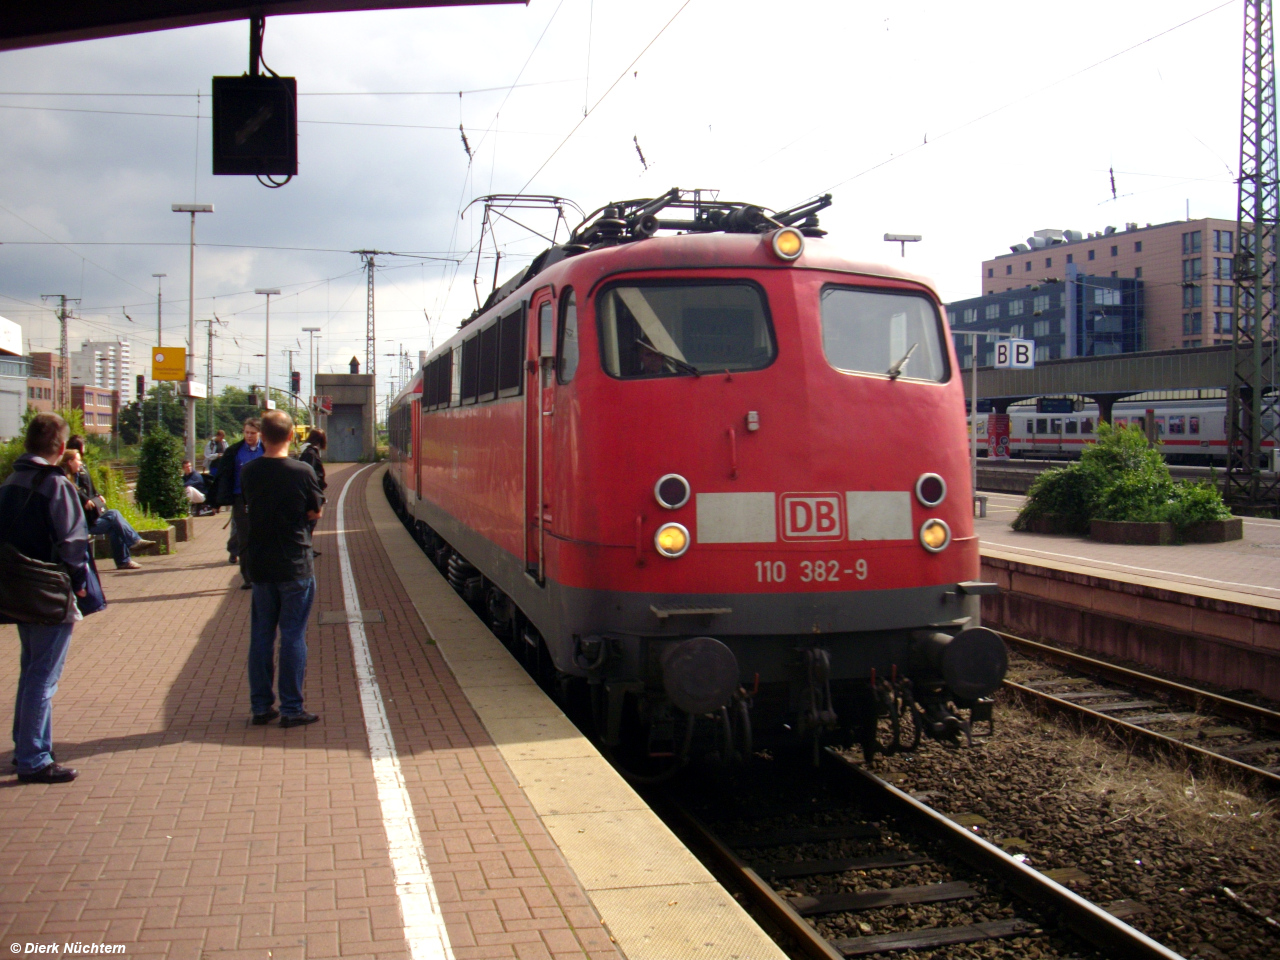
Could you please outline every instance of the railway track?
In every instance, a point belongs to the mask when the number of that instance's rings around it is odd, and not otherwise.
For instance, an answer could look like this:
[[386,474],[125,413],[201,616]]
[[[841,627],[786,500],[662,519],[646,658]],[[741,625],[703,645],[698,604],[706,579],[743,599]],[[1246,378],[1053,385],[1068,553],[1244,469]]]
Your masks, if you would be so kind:
[[[822,761],[834,795],[852,799],[802,808],[796,825],[776,827],[767,811],[746,812],[746,820],[759,828],[731,832],[706,822],[720,812],[712,802],[710,816],[692,810],[669,792],[655,799],[655,807],[716,872],[782,932],[796,955],[831,960],[906,950],[930,950],[999,939],[1041,939],[1066,932],[1098,949],[1101,956],[1162,960],[1176,960],[1180,956],[1122,921],[1142,907],[1129,901],[1116,901],[1104,909],[977,835],[965,816],[947,817],[830,749]],[[1068,943],[1057,955],[1080,956],[1079,946]],[[859,878],[853,891],[846,880],[851,870]],[[1039,955],[1055,955],[1054,948],[1041,948]],[[979,922],[951,922],[981,917]]]
[[1006,679],[1004,686],[1028,707],[1039,712],[1066,717],[1117,736],[1129,746],[1174,757],[1195,769],[1210,769],[1233,778],[1241,778],[1273,792],[1280,792],[1280,712],[1001,632],[1012,653],[1010,672],[1016,679]]

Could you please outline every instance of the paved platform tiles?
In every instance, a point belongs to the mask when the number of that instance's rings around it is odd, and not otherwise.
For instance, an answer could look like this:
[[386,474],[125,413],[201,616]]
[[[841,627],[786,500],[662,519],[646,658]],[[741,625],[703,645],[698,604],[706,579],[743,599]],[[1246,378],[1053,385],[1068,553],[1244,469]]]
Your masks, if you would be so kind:
[[1191,593],[1227,598],[1272,607],[1280,603],[1280,521],[1245,518],[1243,540],[1224,543],[1141,546],[1099,543],[1086,537],[1026,533],[1012,530],[1010,524],[1025,498],[1014,494],[988,493],[988,517],[974,522],[984,553],[1030,562],[1045,562],[1055,566],[1169,588],[1177,587]]
[[[72,785],[25,785],[0,777],[0,953],[17,944],[122,943],[127,957],[244,958],[410,957],[353,667],[338,561],[333,504],[354,467],[336,465],[329,470],[331,505],[317,533],[319,596],[310,631],[307,707],[323,715],[320,724],[287,730],[249,725],[245,670],[250,596],[225,554],[225,515],[197,520],[197,538],[171,557],[145,559],[142,572],[103,572],[110,608],[78,625],[53,711],[58,759],[81,770]],[[372,469],[355,479],[346,506],[349,547],[371,655],[448,937],[447,957],[468,958],[778,957],[777,949],[648,814],[607,767],[596,767],[576,732],[539,693],[428,564],[388,511]],[[11,703],[17,674],[16,630],[1,626],[11,656],[0,663],[0,702]],[[408,566],[417,553],[415,609],[391,562]]]

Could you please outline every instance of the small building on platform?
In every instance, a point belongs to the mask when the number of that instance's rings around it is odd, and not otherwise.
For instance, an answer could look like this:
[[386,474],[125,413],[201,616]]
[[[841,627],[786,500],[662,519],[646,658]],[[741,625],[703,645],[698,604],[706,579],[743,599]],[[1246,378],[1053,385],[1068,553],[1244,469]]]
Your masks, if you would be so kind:
[[315,375],[317,397],[326,398],[331,405],[331,413],[319,415],[319,425],[327,433],[327,446],[326,459],[332,462],[353,462],[361,459],[372,460],[376,453],[376,410],[375,377],[371,374],[359,374],[359,362],[354,357],[351,366],[352,372],[347,374],[319,373]]

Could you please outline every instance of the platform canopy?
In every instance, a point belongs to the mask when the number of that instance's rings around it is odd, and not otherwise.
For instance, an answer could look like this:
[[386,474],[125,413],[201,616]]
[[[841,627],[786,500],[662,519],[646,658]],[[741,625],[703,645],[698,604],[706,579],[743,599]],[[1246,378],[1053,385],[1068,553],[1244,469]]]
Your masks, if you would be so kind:
[[435,7],[522,3],[528,0],[269,0],[259,3],[247,3],[243,0],[62,0],[58,2],[6,2],[4,15],[0,19],[0,51],[194,26],[264,16],[343,12],[398,8]]

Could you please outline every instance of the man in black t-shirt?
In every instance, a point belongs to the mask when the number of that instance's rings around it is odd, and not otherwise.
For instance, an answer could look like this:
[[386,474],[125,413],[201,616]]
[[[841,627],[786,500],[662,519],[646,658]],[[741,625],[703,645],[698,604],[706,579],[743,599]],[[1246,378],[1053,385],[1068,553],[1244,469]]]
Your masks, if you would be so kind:
[[[302,691],[307,659],[306,628],[315,594],[310,521],[320,518],[325,498],[313,468],[287,456],[294,427],[291,418],[282,411],[270,411],[263,416],[261,430],[264,455],[242,466],[240,480],[248,528],[242,560],[252,586],[251,635],[248,667],[253,724],[264,725],[279,716],[282,728],[314,723],[320,717],[304,710]],[[275,709],[274,676],[274,648],[277,629],[280,637],[279,710]]]

